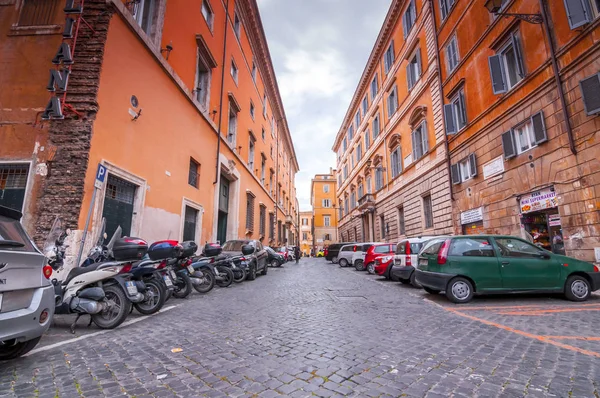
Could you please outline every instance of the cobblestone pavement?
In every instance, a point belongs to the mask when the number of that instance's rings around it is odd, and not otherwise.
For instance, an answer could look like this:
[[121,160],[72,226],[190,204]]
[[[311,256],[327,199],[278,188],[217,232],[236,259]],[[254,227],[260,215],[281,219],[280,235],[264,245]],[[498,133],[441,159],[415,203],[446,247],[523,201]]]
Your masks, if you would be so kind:
[[146,318],[132,314],[129,323],[113,331],[100,331],[81,322],[75,338],[67,331],[70,318],[59,318],[40,346],[27,357],[0,365],[0,397],[219,397],[223,396],[264,397],[286,396],[427,397],[542,397],[600,397],[600,300],[597,296],[585,304],[574,304],[557,297],[522,297],[478,298],[468,305],[458,306],[448,303],[443,296],[430,296],[422,291],[327,263],[321,259],[304,259],[300,265],[289,264],[253,281],[214,290],[204,297],[195,293],[186,300],[169,300],[166,311]]

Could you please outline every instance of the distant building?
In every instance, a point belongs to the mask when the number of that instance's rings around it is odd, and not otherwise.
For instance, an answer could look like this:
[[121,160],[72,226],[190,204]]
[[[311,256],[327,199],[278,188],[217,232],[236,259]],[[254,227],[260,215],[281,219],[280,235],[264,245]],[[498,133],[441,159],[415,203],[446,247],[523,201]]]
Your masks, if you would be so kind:
[[313,234],[312,230],[313,226],[313,211],[304,211],[300,213],[300,246],[302,253],[306,254],[310,254],[313,247]]
[[316,252],[334,242],[338,242],[336,211],[336,198],[337,184],[335,178],[335,170],[331,169],[329,174],[318,174],[312,179],[311,186],[311,204],[313,208],[313,247]]

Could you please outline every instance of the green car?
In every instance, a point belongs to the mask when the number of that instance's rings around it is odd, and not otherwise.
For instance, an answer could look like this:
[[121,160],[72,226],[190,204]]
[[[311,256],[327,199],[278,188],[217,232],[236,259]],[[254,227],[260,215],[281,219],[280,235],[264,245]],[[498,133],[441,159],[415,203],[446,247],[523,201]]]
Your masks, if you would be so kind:
[[475,294],[534,292],[563,293],[571,301],[584,301],[588,299],[592,291],[600,289],[600,268],[590,263],[544,250],[522,239],[510,236],[486,235],[436,238],[427,243],[419,254],[416,272],[416,280],[428,293],[435,294],[445,291],[447,298],[456,303],[468,303]]

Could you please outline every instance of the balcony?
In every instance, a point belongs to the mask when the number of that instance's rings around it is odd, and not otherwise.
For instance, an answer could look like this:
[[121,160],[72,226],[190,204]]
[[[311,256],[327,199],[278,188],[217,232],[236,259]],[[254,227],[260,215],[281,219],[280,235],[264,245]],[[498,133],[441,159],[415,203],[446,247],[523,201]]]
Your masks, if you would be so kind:
[[293,224],[293,219],[291,215],[286,215],[285,219],[285,223],[288,224]]
[[362,211],[366,210],[370,210],[375,208],[375,198],[373,194],[364,194],[358,201],[358,205],[357,209],[362,212]]

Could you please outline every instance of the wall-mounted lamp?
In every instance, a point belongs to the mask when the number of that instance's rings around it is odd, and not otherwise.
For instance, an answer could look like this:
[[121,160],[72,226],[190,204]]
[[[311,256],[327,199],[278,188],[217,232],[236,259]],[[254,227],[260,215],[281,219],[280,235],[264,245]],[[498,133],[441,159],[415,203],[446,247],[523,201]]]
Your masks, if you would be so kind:
[[543,22],[543,18],[541,14],[523,14],[507,13],[501,12],[502,4],[505,0],[486,0],[485,6],[491,14],[493,14],[496,16],[508,17],[512,17],[534,24],[540,24]]
[[165,58],[166,58],[167,61],[172,50],[173,50],[172,41],[167,44],[165,48],[161,48],[160,52],[162,53],[165,52],[167,53]]

